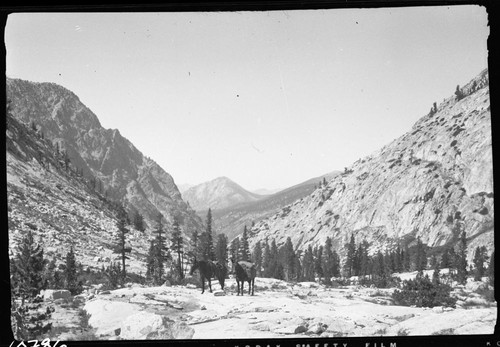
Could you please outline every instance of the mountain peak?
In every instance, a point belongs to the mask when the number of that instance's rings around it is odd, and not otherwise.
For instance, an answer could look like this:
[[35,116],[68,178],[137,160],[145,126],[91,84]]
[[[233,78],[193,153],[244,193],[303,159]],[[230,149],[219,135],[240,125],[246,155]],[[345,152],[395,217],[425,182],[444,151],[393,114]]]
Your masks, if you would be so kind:
[[191,207],[196,210],[219,209],[225,208],[237,204],[246,202],[259,200],[263,197],[261,196],[250,192],[245,189],[227,177],[225,175],[189,188],[182,193],[184,200],[189,202]]

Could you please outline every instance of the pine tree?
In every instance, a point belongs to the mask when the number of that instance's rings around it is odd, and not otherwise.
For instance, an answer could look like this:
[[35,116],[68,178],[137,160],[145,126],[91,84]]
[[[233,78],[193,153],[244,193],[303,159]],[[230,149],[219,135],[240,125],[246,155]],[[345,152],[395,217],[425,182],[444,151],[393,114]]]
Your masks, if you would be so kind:
[[175,217],[172,227],[171,242],[171,247],[173,252],[177,254],[177,259],[176,270],[178,273],[180,279],[184,279],[184,273],[182,259],[182,255],[184,251],[184,242],[181,231],[180,224],[179,226],[180,221],[179,217]]
[[135,211],[133,219],[135,229],[143,232],[144,230],[145,232],[144,221],[143,216],[137,211]]
[[271,277],[270,272],[269,266],[272,258],[270,247],[268,240],[266,238],[263,255],[263,271],[262,276],[265,277]]
[[357,276],[359,276],[361,271],[360,272],[361,264],[361,258],[362,254],[361,252],[362,250],[360,246],[362,245],[360,245],[356,248],[355,248],[353,260],[352,271],[352,275]]
[[157,253],[156,247],[157,247],[154,241],[155,240],[151,240],[146,260],[146,280],[149,282],[154,283],[157,276],[156,258],[155,256]]
[[369,243],[365,240],[363,240],[363,242],[358,246],[359,262],[359,274],[362,276],[367,276],[370,272],[370,261],[369,257],[368,252]]
[[402,252],[402,257],[401,255],[403,266],[403,271],[410,271],[411,267],[411,259],[409,249],[407,244],[406,244],[403,251]]
[[380,250],[378,252],[375,257],[374,262],[374,267],[373,272],[375,279],[376,286],[381,287],[385,287],[387,284],[388,273],[387,268],[386,259]]
[[344,272],[346,276],[346,277],[350,277],[354,275],[355,259],[355,254],[356,248],[354,236],[351,234],[350,242],[349,243],[345,245],[347,253],[346,256],[346,260],[344,266]]
[[441,259],[440,267],[443,268],[450,268],[451,266],[450,253],[448,248],[443,251],[443,253]]
[[163,279],[164,271],[164,263],[166,259],[167,255],[166,256],[167,248],[165,243],[166,241],[164,234],[162,219],[163,217],[160,212],[157,216],[157,223],[155,231],[155,242],[154,240],[155,245],[153,248],[154,270],[152,273],[154,274],[153,278],[153,282],[157,285],[161,284]]
[[292,242],[290,237],[287,237],[286,241],[282,248],[281,255],[282,253],[282,262],[284,273],[284,277],[286,281],[292,281],[295,277],[295,268],[296,262],[295,257],[295,253]]
[[456,271],[457,255],[454,247],[453,247],[449,249],[450,268],[450,272],[451,274],[455,274]]
[[495,254],[494,253],[496,252],[493,251],[490,258],[488,266],[488,272],[487,270],[489,282],[492,286],[494,286],[495,274],[494,264],[495,258],[494,259]]
[[65,267],[64,272],[64,280],[66,289],[70,291],[72,295],[78,294],[81,289],[78,284],[77,273],[77,269],[76,260],[73,248],[73,246],[71,246],[69,251],[66,255]]
[[315,279],[314,261],[313,250],[310,244],[304,254],[303,265],[303,277],[305,281],[314,281]]
[[484,265],[484,264],[488,259],[487,254],[487,250],[485,246],[481,246],[480,248],[479,246],[475,249],[473,261],[475,267],[474,270],[474,280],[476,281],[480,281],[483,276],[485,275],[486,269]]
[[228,240],[227,236],[223,233],[219,234],[218,233],[215,249],[215,254],[216,260],[224,264],[228,264]]
[[426,252],[423,244],[419,236],[417,239],[417,244],[415,254],[415,270],[419,272],[419,273],[423,273],[427,265],[427,261]]
[[201,259],[199,243],[199,234],[197,229],[194,229],[191,234],[190,244],[189,242],[190,249],[189,256],[193,259],[191,260],[197,259]]
[[324,271],[322,266],[323,250],[323,246],[321,245],[315,249],[314,266],[315,272],[318,277],[320,282],[324,275]]
[[457,84],[455,93],[456,97],[456,101],[458,101],[464,98],[464,95],[462,91],[461,90],[459,84],[458,86]]
[[131,252],[131,247],[126,244],[126,237],[129,231],[126,226],[125,214],[123,210],[118,217],[117,223],[116,239],[114,247],[113,252],[121,255],[122,264],[121,269],[122,271],[121,276],[124,284],[126,277],[126,259],[129,259],[126,254]]
[[393,251],[388,253],[388,266],[391,274],[396,272],[397,265],[396,264],[396,252]]
[[465,284],[467,277],[467,251],[466,234],[464,230],[461,234],[457,247],[455,266],[457,270],[457,281],[461,284]]
[[283,265],[279,262],[277,262],[273,277],[280,280],[284,280],[284,270]]
[[215,260],[214,246],[213,243],[213,221],[211,209],[209,208],[207,213],[206,226],[206,254],[205,252],[206,259],[213,260]]
[[107,284],[109,289],[113,289],[117,288],[122,278],[122,273],[123,273],[119,262],[113,262],[104,270],[104,274],[107,278],[108,283]]
[[245,224],[243,231],[240,241],[240,245],[239,254],[240,254],[239,259],[243,261],[249,261],[250,259],[250,253],[248,239],[248,233],[246,225]]
[[276,243],[274,239],[273,239],[271,243],[270,251],[269,270],[269,277],[277,278],[279,279],[283,279],[284,274],[283,273],[283,268],[281,264],[279,263],[278,258],[278,248]]
[[56,263],[56,259],[54,256],[51,261],[47,263],[43,276],[44,287],[46,288],[55,289],[58,287],[54,285],[54,277],[56,273],[57,269]]
[[230,257],[236,261],[236,262],[241,260],[240,257],[240,251],[239,253],[240,247],[240,241],[239,237],[235,237],[231,243],[230,250]]
[[261,244],[260,240],[255,244],[252,256],[252,260],[255,265],[257,272],[257,277],[261,277],[262,275],[262,257],[263,257]]
[[440,271],[439,267],[439,263],[437,260],[435,255],[433,255],[433,262],[432,260],[433,270],[432,282],[435,286],[436,285],[440,283],[439,276]]
[[333,261],[332,270],[332,275],[335,277],[339,277],[341,276],[340,271],[340,257],[336,251],[334,249],[332,256]]
[[13,296],[17,296],[22,298],[23,304],[25,299],[34,297],[43,287],[44,282],[43,277],[44,266],[45,262],[43,256],[43,250],[40,244],[34,242],[32,231],[28,230],[27,234],[22,239],[20,243],[17,247],[17,251],[15,257],[11,263],[11,273],[12,277],[11,282]]
[[294,262],[293,266],[294,270],[294,280],[298,282],[302,281],[303,280],[302,275],[302,263],[301,259],[302,251],[298,249],[296,249],[294,257]]
[[333,251],[332,241],[330,237],[327,237],[324,248],[323,257],[323,267],[326,285],[331,283],[331,277],[333,277],[334,258]]

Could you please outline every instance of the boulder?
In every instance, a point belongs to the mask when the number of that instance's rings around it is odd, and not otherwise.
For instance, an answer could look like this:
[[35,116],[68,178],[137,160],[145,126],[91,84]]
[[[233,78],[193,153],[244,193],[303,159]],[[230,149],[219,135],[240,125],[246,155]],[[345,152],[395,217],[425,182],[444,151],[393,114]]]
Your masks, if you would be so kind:
[[319,322],[310,326],[307,331],[308,334],[320,334],[325,331],[326,331],[327,327],[325,324]]
[[218,291],[214,291],[213,294],[215,296],[225,296],[226,294],[224,291],[220,290]]
[[270,327],[268,322],[260,322],[251,326],[250,329],[260,331],[270,331]]
[[176,322],[164,316],[162,316],[152,313],[141,311],[126,318],[121,325],[120,337],[127,340],[161,339],[190,339],[194,334],[194,329],[190,327],[184,322]]
[[46,300],[66,299],[67,299],[71,298],[71,294],[70,291],[66,290],[59,290],[47,289],[46,291],[45,289],[43,296],[45,301]]
[[110,301],[97,298],[91,301],[87,301],[83,309],[90,315],[88,322],[90,326],[94,327],[96,330],[96,336],[107,336],[105,337],[115,336],[115,330],[121,327],[123,320],[132,315],[140,311],[140,306],[120,301]]
[[165,287],[170,287],[172,285],[170,281],[168,280],[167,280],[161,285]]
[[443,307],[441,306],[435,306],[437,307],[433,307],[432,310],[433,312],[438,313],[442,313],[443,311]]

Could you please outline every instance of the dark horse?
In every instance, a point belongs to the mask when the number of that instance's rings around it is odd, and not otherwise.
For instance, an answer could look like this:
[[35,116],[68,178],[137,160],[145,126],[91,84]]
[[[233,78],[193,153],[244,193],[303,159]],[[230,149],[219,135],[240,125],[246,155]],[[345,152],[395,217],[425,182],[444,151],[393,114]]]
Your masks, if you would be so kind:
[[212,292],[211,281],[212,278],[217,278],[222,290],[224,290],[224,284],[225,278],[227,274],[227,268],[223,263],[215,261],[206,260],[202,260],[198,261],[195,259],[190,271],[190,276],[195,272],[193,271],[199,270],[200,275],[202,284],[202,295],[205,290],[205,279],[207,279],[208,284],[210,292]]
[[240,261],[236,262],[233,257],[231,260],[234,265],[235,269],[236,280],[238,289],[237,295],[240,295],[240,281],[241,283],[241,296],[244,292],[244,283],[246,280],[249,284],[249,295],[254,295],[254,285],[256,274],[256,269],[254,264],[250,262],[244,261]]

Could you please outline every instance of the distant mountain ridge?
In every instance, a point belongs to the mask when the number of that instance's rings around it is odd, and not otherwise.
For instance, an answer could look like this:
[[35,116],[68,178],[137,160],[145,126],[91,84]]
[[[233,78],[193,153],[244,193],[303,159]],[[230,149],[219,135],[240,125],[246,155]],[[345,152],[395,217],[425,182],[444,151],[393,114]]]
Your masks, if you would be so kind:
[[262,195],[271,195],[276,193],[282,190],[283,190],[283,188],[275,189],[271,189],[262,188],[251,191],[255,194]]
[[184,200],[188,202],[192,209],[199,211],[207,210],[210,208],[213,210],[220,209],[242,203],[261,200],[264,196],[250,192],[239,185],[227,177],[219,177],[210,181],[199,184],[188,189],[182,193]]
[[[333,171],[322,176],[313,178],[285,189],[283,189],[271,195],[265,196],[260,200],[241,203],[223,209],[219,209],[212,211],[214,222],[214,228],[217,233],[223,233],[227,235],[230,240],[242,233],[244,226],[250,227],[253,224],[275,213],[283,207],[296,201],[308,195],[315,190],[318,185],[324,180],[330,179],[341,173],[338,171]],[[199,214],[204,215],[205,211]]]
[[469,258],[477,245],[485,245],[491,253],[493,245],[494,218],[491,119],[488,72],[485,70],[417,122],[410,131],[372,154],[355,162],[340,175],[329,180],[326,186],[321,186],[309,195],[283,208],[275,214],[257,223],[250,231],[250,242],[253,246],[258,240],[275,239],[280,245],[290,236],[294,245],[301,249],[324,244],[327,237],[331,237],[335,248],[341,252],[352,234],[358,243],[365,239],[371,244],[372,250],[390,248],[400,243],[414,242],[418,236],[430,247],[448,247],[454,245],[461,230],[466,230],[469,246]]
[[84,177],[94,177],[101,182],[107,195],[122,202],[127,211],[139,211],[151,226],[159,211],[168,220],[172,221],[174,215],[182,218],[187,228],[201,228],[202,222],[183,200],[171,176],[153,160],[143,155],[130,141],[123,137],[117,129],[104,129],[95,114],[84,105],[75,94],[65,88],[53,83],[37,83],[16,79],[7,78],[7,97],[11,102],[11,110],[13,117],[26,124],[34,123],[39,126],[47,139],[66,151],[73,165],[83,172]]

